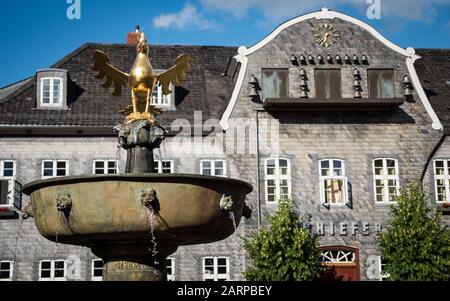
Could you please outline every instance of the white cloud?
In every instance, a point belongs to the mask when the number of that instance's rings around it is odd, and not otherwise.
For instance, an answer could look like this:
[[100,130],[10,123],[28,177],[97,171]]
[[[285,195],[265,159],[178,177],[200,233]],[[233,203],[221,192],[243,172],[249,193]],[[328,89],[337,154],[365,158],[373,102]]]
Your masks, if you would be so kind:
[[[323,6],[339,9],[340,5],[351,5],[361,10],[365,10],[369,7],[368,0],[325,0],[321,1],[301,0],[279,0],[275,1],[271,0],[200,0],[205,9],[224,11],[230,13],[239,18],[244,17],[249,11],[257,11],[261,13],[265,19],[274,22],[282,21],[288,18],[296,16],[316,10]],[[380,0],[382,9],[382,17],[397,17],[417,21],[430,21],[436,14],[435,6],[438,4],[445,5],[450,5],[450,0]],[[375,0],[370,0],[371,3]]]
[[196,29],[211,29],[217,27],[214,23],[209,21],[204,17],[202,13],[198,11],[196,7],[190,4],[186,4],[182,10],[177,13],[165,14],[158,16],[153,19],[153,23],[154,27],[158,28],[162,28],[166,29],[173,28],[181,30]]

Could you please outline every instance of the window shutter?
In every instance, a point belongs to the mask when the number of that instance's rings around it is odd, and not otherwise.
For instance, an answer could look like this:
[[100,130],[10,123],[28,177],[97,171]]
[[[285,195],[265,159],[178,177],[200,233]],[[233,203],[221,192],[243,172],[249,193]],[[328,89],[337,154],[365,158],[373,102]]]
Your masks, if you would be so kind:
[[8,205],[8,196],[9,180],[0,180],[0,205]]

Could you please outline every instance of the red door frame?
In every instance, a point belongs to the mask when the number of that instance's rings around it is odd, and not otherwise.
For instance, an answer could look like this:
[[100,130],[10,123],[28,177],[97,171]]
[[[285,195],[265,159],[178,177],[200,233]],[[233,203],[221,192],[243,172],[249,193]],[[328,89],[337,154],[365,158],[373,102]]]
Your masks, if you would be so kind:
[[[330,281],[361,281],[360,270],[360,250],[357,248],[346,246],[336,245],[338,246],[321,246],[319,249],[322,251],[337,251],[335,250],[344,251],[353,251],[355,254],[355,262],[351,264],[346,263],[342,264],[337,263],[335,264],[328,264],[325,266],[331,267],[330,272],[324,275],[323,280]],[[349,273],[347,272],[351,272],[352,276],[348,278]]]

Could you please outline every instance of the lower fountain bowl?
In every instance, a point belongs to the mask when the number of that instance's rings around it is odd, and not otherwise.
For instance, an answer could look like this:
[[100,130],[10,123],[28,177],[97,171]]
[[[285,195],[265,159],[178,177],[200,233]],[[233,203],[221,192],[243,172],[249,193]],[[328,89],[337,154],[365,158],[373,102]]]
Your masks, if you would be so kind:
[[[174,174],[128,174],[124,175],[88,176],[57,178],[33,182],[24,186],[23,192],[31,197],[31,204],[35,223],[40,234],[50,240],[68,244],[90,246],[101,244],[148,241],[151,224],[159,243],[176,246],[209,243],[225,239],[234,233],[235,229],[229,213],[234,213],[236,225],[239,225],[243,212],[246,197],[253,189],[251,185],[242,181],[220,177]],[[221,203],[224,198],[233,202],[231,211],[222,210]]]

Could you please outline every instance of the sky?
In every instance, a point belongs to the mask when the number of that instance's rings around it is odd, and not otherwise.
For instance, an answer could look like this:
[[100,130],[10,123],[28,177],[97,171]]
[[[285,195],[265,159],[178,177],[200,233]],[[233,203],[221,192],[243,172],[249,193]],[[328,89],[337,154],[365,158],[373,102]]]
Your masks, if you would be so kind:
[[[250,46],[261,40],[282,23],[293,17],[318,10],[323,6],[356,17],[373,26],[390,40],[401,47],[430,48],[450,48],[450,0],[244,0],[72,0],[0,0],[0,88],[33,75],[39,69],[47,68],[85,43],[125,43],[127,32],[134,31],[135,25],[140,25],[152,44]],[[367,12],[369,8],[377,7],[379,3],[381,19],[369,19]],[[80,3],[80,10],[74,9],[77,3]]]

